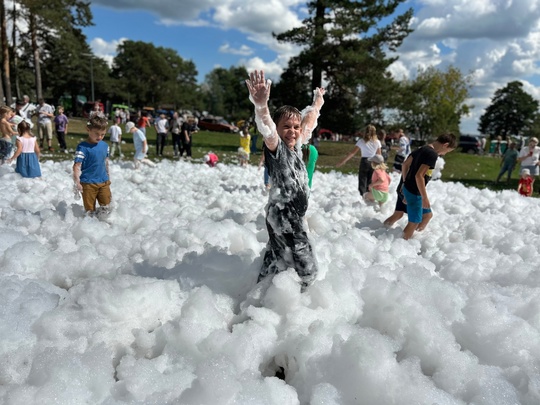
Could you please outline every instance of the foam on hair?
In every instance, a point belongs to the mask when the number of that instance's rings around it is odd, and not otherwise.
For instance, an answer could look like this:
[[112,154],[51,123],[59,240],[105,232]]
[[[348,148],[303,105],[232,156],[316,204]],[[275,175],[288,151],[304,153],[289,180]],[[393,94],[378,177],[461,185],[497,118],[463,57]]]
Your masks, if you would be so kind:
[[101,129],[106,129],[108,125],[107,117],[97,114],[95,115],[94,115],[87,121],[86,126],[87,128],[92,129],[98,129],[103,130]]

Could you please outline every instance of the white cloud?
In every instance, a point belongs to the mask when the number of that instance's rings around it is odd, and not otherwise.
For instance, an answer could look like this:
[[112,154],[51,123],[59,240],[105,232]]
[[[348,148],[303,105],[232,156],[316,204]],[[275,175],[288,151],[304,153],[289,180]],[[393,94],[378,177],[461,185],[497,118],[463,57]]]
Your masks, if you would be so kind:
[[239,55],[246,56],[253,54],[253,50],[249,47],[246,45],[241,45],[240,48],[233,48],[229,45],[231,44],[226,43],[219,48],[219,52],[224,53]]
[[[215,27],[225,30],[236,30],[245,34],[248,40],[268,49],[278,55],[272,60],[264,60],[260,57],[239,60],[237,65],[244,65],[249,70],[251,66],[256,66],[277,79],[287,65],[288,60],[299,53],[300,49],[297,45],[279,43],[271,33],[280,33],[300,25],[307,11],[304,0],[267,0],[263,2],[256,0],[182,0],[182,7],[178,6],[178,0],[161,0],[157,8],[155,3],[138,0],[93,0],[92,3],[111,8],[126,10],[147,10],[160,19],[157,23],[167,26],[180,25],[196,27],[207,26]],[[238,49],[234,49],[227,44],[219,48],[219,52],[246,56],[253,55],[252,48],[244,44]],[[107,58],[112,59],[109,53]]]
[[[476,105],[471,116],[463,120],[463,132],[476,132],[478,117],[489,103],[494,92],[513,80],[522,80],[527,92],[535,97],[540,96],[540,0],[415,0],[410,0],[410,5],[416,9],[411,24],[415,31],[406,38],[398,53],[399,59],[389,68],[395,78],[413,78],[419,68],[424,69],[431,65],[444,70],[449,64],[459,68],[463,74],[474,74],[474,85],[468,103]],[[177,0],[160,0],[159,4],[140,0],[93,0],[92,3],[123,10],[149,10],[162,25],[209,26],[227,31],[235,30],[244,34],[253,45],[245,44],[239,47],[232,47],[229,41],[220,48],[220,52],[242,56],[236,63],[249,69],[263,69],[272,80],[277,80],[291,57],[297,55],[301,48],[292,44],[279,44],[272,35],[300,25],[307,12],[304,0],[183,0],[180,8]],[[91,43],[98,56],[111,55],[111,51],[105,51],[107,45],[113,46],[119,41]],[[259,49],[264,49],[264,57],[258,53]]]
[[265,76],[275,82],[278,80],[283,70],[284,65],[279,59],[279,58],[273,61],[267,62],[258,57],[254,57],[246,60],[241,60],[239,64],[245,66],[248,72],[255,70],[262,70],[265,72]]
[[101,38],[95,38],[90,41],[90,46],[94,55],[103,59],[107,62],[109,66],[113,66],[112,65],[113,60],[116,55],[118,46],[128,39],[124,38],[108,42]]
[[415,30],[405,41],[398,53],[400,60],[393,65],[391,70],[394,76],[414,77],[419,67],[434,66],[444,69],[450,64],[460,69],[463,74],[472,74],[474,79],[471,97],[466,103],[476,105],[471,116],[462,119],[462,132],[476,133],[479,117],[490,103],[495,91],[504,87],[509,81],[520,80],[527,84],[525,91],[537,98],[540,92],[540,0],[522,1],[500,0],[480,0],[473,2],[462,0],[424,0],[416,2],[422,6],[416,13],[412,26]]

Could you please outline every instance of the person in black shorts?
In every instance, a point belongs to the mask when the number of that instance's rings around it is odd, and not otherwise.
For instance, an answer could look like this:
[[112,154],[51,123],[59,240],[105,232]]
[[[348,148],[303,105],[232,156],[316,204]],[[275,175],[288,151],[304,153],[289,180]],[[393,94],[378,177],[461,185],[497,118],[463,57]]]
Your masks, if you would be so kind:
[[402,197],[398,195],[398,202],[396,205],[396,212],[389,218],[385,221],[385,225],[391,226],[399,215],[398,206],[400,199],[406,206],[406,210],[408,217],[408,223],[404,229],[403,234],[403,239],[410,239],[415,231],[419,228],[424,229],[432,216],[430,202],[427,194],[426,187],[432,176],[432,172],[439,156],[443,156],[457,147],[457,141],[454,134],[445,134],[439,136],[434,142],[418,149],[412,153],[404,162],[402,168],[402,180],[398,186],[398,193],[402,193]]

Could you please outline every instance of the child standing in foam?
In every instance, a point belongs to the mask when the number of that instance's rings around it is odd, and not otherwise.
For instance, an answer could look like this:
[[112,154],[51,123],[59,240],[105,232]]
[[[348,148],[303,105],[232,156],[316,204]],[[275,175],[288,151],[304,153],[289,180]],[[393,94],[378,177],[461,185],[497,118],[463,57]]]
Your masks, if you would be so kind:
[[373,169],[373,172],[370,185],[368,186],[369,190],[364,196],[365,199],[372,202],[378,202],[380,208],[388,199],[389,186],[391,179],[387,172],[387,167],[384,162],[384,158],[380,155],[377,154],[368,159]]
[[18,133],[14,131],[12,125],[14,124],[10,121],[14,118],[15,114],[13,110],[8,106],[4,105],[0,107],[0,131],[2,136],[0,139],[0,164],[9,161],[13,155],[15,150],[14,140]]
[[533,193],[533,189],[534,179],[531,175],[529,169],[525,168],[521,170],[521,177],[518,184],[518,189],[519,194],[525,196],[530,197]]
[[[111,210],[110,206],[112,199],[110,187],[111,183],[109,173],[109,146],[103,139],[107,130],[108,123],[106,118],[102,115],[98,114],[93,114],[86,124],[86,128],[88,135],[87,139],[78,144],[75,155],[73,167],[73,176],[75,191],[82,193],[83,204],[85,209],[88,214],[93,214],[97,212],[98,218],[109,214]],[[101,206],[96,211],[96,201]]]
[[31,132],[29,123],[25,121],[21,121],[17,127],[19,135],[17,138],[17,150],[9,162],[16,159],[16,166],[15,171],[25,178],[32,178],[41,177],[41,173],[39,161],[40,150],[35,137]]
[[156,167],[156,164],[147,158],[148,149],[148,145],[147,140],[145,134],[141,130],[137,128],[133,122],[130,121],[125,124],[125,129],[127,133],[131,133],[133,137],[133,143],[135,148],[134,163],[134,169],[139,169],[142,163],[147,165],[151,167]]
[[240,133],[240,146],[238,149],[238,155],[240,166],[248,166],[250,157],[250,152],[251,136],[249,132],[249,128],[246,124],[242,129]]

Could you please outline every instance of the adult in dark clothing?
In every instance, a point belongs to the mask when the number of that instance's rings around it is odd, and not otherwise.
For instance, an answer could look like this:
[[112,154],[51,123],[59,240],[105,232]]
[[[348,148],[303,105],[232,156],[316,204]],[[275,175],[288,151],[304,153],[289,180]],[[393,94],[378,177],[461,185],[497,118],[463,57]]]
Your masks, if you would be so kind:
[[317,268],[311,245],[304,227],[304,216],[307,210],[309,190],[307,172],[302,158],[301,145],[308,142],[313,130],[317,125],[319,111],[324,102],[323,97],[325,90],[318,88],[314,90],[313,104],[301,112],[293,106],[281,106],[271,118],[268,106],[271,83],[265,79],[263,71],[254,71],[246,82],[250,95],[250,99],[255,106],[255,119],[259,132],[264,138],[263,152],[265,157],[265,165],[269,172],[272,185],[266,210],[267,214],[266,221],[269,237],[262,268],[259,275],[259,280],[293,267],[300,277],[303,290],[313,282],[317,273]]
[[445,134],[440,136],[434,142],[418,149],[409,155],[402,166],[402,173],[403,183],[402,192],[404,197],[404,201],[407,205],[408,223],[404,229],[403,234],[403,239],[410,239],[417,228],[422,221],[424,213],[431,208],[429,199],[426,190],[426,186],[432,176],[432,172],[439,156],[443,156],[447,153],[452,151],[457,145],[455,134]]
[[178,156],[182,144],[181,139],[181,132],[183,121],[178,112],[174,112],[173,116],[169,125],[172,135],[172,139],[174,154],[175,157]]
[[186,157],[191,159],[192,155],[191,147],[192,145],[192,134],[196,132],[195,119],[191,116],[182,124],[181,131],[181,144],[179,154],[180,159],[183,155],[184,151],[186,152]]

